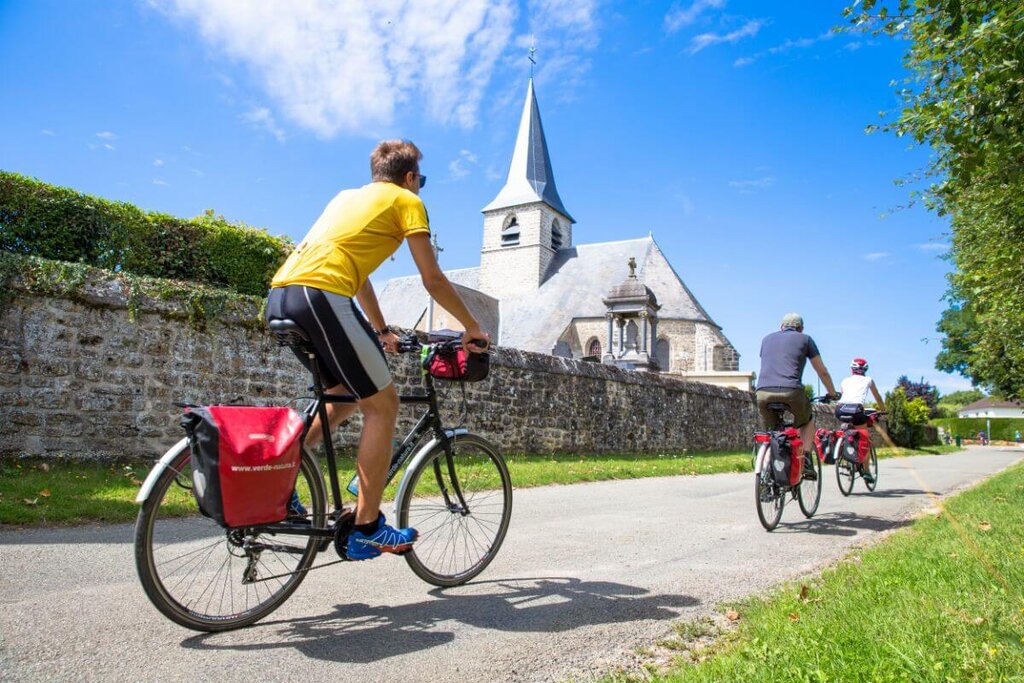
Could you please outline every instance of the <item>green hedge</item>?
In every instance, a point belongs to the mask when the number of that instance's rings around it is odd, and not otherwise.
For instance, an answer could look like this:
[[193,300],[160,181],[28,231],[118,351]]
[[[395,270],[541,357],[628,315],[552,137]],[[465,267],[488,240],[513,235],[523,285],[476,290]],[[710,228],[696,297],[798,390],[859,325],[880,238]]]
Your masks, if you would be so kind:
[[79,193],[69,188],[54,186],[14,173],[0,171],[0,249],[18,254],[86,264],[115,271],[154,277],[194,281],[254,295],[265,295],[271,277],[293,247],[289,238],[271,236],[264,230],[230,222],[209,212],[197,218],[184,219],[156,212],[146,212],[128,203],[111,201]]
[[[944,418],[932,420],[931,424],[941,427],[954,436],[958,435],[967,438],[975,438],[980,431],[987,430],[987,418]],[[1019,430],[1024,435],[1024,418],[988,418],[992,430],[991,439],[1013,441],[1015,432]]]

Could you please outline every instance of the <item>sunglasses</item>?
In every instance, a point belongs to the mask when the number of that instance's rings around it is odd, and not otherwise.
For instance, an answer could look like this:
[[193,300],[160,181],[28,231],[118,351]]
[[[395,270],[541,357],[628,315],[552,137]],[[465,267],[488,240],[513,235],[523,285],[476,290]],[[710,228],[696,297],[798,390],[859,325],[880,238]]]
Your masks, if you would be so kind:
[[418,175],[420,189],[421,189],[425,186],[427,179],[428,178],[424,175]]

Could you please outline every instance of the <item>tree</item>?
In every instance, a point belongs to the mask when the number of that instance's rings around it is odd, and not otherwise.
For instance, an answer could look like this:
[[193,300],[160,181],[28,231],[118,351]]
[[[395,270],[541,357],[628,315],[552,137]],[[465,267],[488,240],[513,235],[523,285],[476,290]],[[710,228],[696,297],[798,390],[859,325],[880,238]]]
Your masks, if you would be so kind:
[[969,404],[986,397],[982,392],[976,389],[966,390],[953,392],[941,396],[938,403],[938,417],[949,418],[956,418],[959,410]]
[[905,391],[902,387],[898,387],[886,394],[884,398],[888,413],[886,429],[895,444],[902,447],[914,448],[920,443],[923,433],[923,427],[928,421],[930,409],[922,396],[909,400]]
[[1013,399],[1024,396],[1024,39],[1024,13],[1018,0],[861,0],[843,11],[853,29],[907,39],[909,47],[903,61],[913,75],[896,90],[904,105],[898,115],[877,128],[931,147],[935,154],[924,176],[931,184],[918,195],[933,210],[951,221],[950,259],[957,269],[950,276],[946,299],[949,306],[936,327],[944,338],[935,366],[944,371],[963,373],[976,385],[987,387]]
[[897,386],[903,389],[908,400],[912,400],[921,398],[928,408],[930,414],[935,412],[939,401],[938,390],[929,383],[925,382],[922,377],[919,382],[912,382],[905,374],[897,379]]

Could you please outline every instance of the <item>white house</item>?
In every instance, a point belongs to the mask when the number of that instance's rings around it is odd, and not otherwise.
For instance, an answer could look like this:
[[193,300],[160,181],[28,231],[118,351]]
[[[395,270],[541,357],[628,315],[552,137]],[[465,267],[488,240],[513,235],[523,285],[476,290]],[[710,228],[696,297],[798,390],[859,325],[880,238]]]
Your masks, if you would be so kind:
[[965,406],[958,411],[958,418],[1024,418],[1024,403],[1017,401],[1002,401],[985,398]]

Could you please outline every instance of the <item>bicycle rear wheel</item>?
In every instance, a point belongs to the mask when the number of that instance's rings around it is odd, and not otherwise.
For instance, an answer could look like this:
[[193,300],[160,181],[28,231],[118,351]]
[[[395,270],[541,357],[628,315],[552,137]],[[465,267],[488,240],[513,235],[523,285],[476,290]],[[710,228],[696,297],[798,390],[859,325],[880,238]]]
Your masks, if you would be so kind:
[[[155,607],[168,618],[182,626],[201,631],[223,631],[250,625],[269,614],[283,603],[302,582],[318,551],[319,539],[279,532],[271,535],[255,529],[226,530],[199,512],[191,491],[192,479],[189,448],[185,446],[161,475],[138,515],[135,531],[135,554],[137,570],[144,590]],[[296,490],[312,524],[323,527],[326,517],[326,495],[322,475],[314,458],[303,448]]]
[[[443,587],[461,585],[481,573],[495,557],[503,542],[511,518],[512,498],[512,483],[506,464],[494,448],[482,438],[466,434],[451,438],[451,469],[444,447],[439,444],[416,468],[405,475],[411,479],[399,502],[398,526],[416,528],[420,537],[405,557],[412,570],[426,582]],[[455,492],[456,483],[467,505],[463,509]]]
[[844,458],[842,454],[842,444],[840,443],[835,446],[835,472],[838,486],[841,493],[844,497],[849,496],[852,490],[856,474],[853,464]]
[[[781,518],[785,504],[786,492],[773,481],[771,471],[763,468],[760,473],[755,473],[755,498],[758,516],[762,525],[766,530],[771,531],[776,528]],[[759,461],[765,463],[765,456],[762,452],[758,454]],[[761,449],[768,449],[767,444]]]
[[871,480],[869,481],[865,478],[865,484],[870,492],[876,490],[878,479],[878,462],[875,448],[872,444],[868,462],[866,463],[868,467],[868,471],[871,476]]
[[797,493],[797,498],[800,509],[806,518],[813,517],[819,505],[822,487],[822,468],[820,459],[812,453],[808,462],[805,458],[805,467],[810,467],[816,476],[813,480],[805,478],[801,480]]

